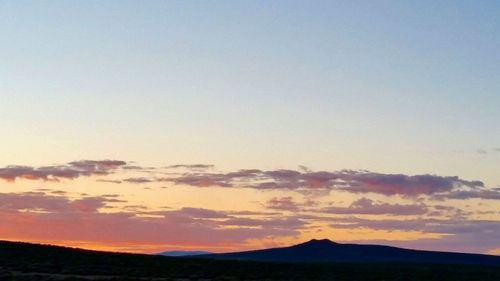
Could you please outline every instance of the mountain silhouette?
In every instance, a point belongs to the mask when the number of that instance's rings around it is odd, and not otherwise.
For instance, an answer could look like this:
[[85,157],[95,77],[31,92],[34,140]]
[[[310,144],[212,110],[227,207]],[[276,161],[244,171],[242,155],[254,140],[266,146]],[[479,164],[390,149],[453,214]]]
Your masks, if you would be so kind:
[[167,256],[174,257],[178,257],[203,255],[210,254],[210,252],[202,251],[167,251],[159,253],[157,255]]
[[[340,281],[357,280],[374,280],[397,281],[406,280],[445,281],[500,280],[500,267],[498,263],[491,265],[411,263],[389,262],[385,263],[333,262],[260,262],[236,260],[222,260],[193,257],[169,257],[156,255],[104,252],[37,244],[4,241],[0,241],[0,280],[36,280],[40,281],[59,280],[167,280],[240,280],[295,281],[336,280]],[[344,245],[326,241],[296,245],[294,256],[308,248],[324,249]]]
[[288,247],[228,253],[203,255],[197,257],[217,259],[238,260],[266,261],[289,262],[357,262],[370,263],[374,262],[381,263],[385,262],[424,263],[468,264],[477,264],[500,265],[500,256],[462,253],[445,252],[414,250],[400,248],[389,246],[376,245],[344,244],[334,242],[327,239],[319,240],[314,239],[304,243]]

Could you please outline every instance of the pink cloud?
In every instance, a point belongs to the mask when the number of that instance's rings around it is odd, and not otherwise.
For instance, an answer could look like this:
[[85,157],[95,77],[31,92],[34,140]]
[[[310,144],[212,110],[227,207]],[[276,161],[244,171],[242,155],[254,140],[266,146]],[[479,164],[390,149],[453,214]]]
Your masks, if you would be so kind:
[[106,175],[118,168],[126,164],[126,162],[117,160],[103,160],[99,161],[91,160],[83,160],[81,161],[74,161],[64,165],[38,167],[20,166],[8,166],[0,169],[0,178],[9,181],[14,181],[19,178],[34,180],[57,181],[61,179],[74,179],[83,176],[102,175]]
[[11,237],[19,240],[36,241],[58,241],[63,244],[67,242],[76,241],[106,245],[127,244],[138,248],[153,244],[163,248],[167,245],[203,245],[213,247],[240,247],[250,239],[260,239],[278,236],[293,236],[298,234],[298,229],[305,224],[296,218],[264,219],[253,218],[246,219],[234,213],[198,208],[185,208],[169,211],[150,211],[143,209],[139,211],[135,208],[124,211],[111,213],[100,211],[111,203],[122,201],[114,197],[87,197],[73,200],[63,196],[49,195],[41,192],[35,193],[0,193],[0,237]]
[[322,209],[321,211],[332,214],[362,214],[379,215],[383,214],[396,215],[421,215],[427,213],[428,209],[425,205],[421,204],[400,204],[378,203],[366,198],[362,198],[356,201],[355,201],[348,207],[330,207]]
[[298,211],[300,206],[297,202],[294,201],[292,197],[288,196],[286,197],[280,197],[282,198],[275,197],[267,201],[266,205],[265,206],[270,209],[280,210],[291,211]]
[[[485,188],[483,182],[465,180],[455,176],[421,175],[387,174],[364,171],[341,170],[332,172],[326,171],[315,172],[308,169],[294,170],[281,169],[277,170],[244,169],[230,172],[212,172],[213,165],[199,164],[192,165],[174,165],[163,168],[174,172],[161,172],[156,168],[147,167],[149,176],[133,177],[122,180],[99,178],[100,182],[123,183],[130,183],[171,182],[175,184],[203,187],[251,188],[265,190],[274,189],[295,190],[304,194],[311,193],[326,195],[333,190],[355,193],[376,193],[388,196],[397,195],[407,197],[416,197],[422,195],[432,196],[436,199],[461,199],[478,198],[496,200],[500,200],[500,189],[493,189]],[[70,162],[64,165],[59,165],[39,167],[19,166],[8,166],[0,169],[0,178],[9,181],[14,181],[19,178],[34,180],[57,181],[63,179],[74,179],[82,176],[109,175],[119,168],[126,169],[131,167],[135,170],[142,170],[141,166],[127,166],[127,162],[116,160],[84,160]],[[181,168],[184,172],[176,172],[176,170]],[[154,175],[159,172],[162,176]]]
[[248,169],[234,172],[222,173],[211,173],[201,172],[185,173],[160,179],[164,181],[168,181],[179,184],[201,187],[208,187],[212,186],[242,188],[296,190],[303,192],[313,190],[336,190],[354,193],[376,193],[388,196],[399,195],[406,197],[413,197],[424,195],[460,199],[475,198],[500,199],[500,190],[490,189],[485,188],[482,181],[468,181],[455,176],[385,174],[366,171],[355,171],[347,170],[332,172],[323,171],[315,172],[308,170],[303,171],[287,170],[273,170],[267,171],[256,169]]

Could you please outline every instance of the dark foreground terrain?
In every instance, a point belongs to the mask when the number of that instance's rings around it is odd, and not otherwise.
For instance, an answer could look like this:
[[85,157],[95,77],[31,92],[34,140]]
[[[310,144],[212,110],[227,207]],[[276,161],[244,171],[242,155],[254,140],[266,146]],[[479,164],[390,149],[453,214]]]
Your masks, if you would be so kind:
[[0,280],[178,280],[190,281],[213,280],[302,280],[306,281],[327,280],[401,280],[500,280],[500,266],[494,265],[434,264],[383,262],[375,263],[331,263],[326,262],[306,263],[264,262],[221,260],[193,258],[177,258],[158,256],[99,252],[40,245],[8,242],[0,242]]

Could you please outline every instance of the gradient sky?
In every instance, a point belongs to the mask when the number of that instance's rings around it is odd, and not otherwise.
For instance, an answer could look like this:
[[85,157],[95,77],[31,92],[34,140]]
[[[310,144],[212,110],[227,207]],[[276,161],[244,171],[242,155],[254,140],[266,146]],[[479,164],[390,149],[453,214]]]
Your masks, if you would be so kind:
[[100,249],[148,252],[172,249],[190,249],[218,251],[259,248],[303,241],[310,238],[327,238],[338,241],[374,242],[416,248],[489,253],[500,253],[500,22],[500,3],[495,1],[69,1],[0,1],[0,126],[3,132],[0,158],[0,239],[31,241]]

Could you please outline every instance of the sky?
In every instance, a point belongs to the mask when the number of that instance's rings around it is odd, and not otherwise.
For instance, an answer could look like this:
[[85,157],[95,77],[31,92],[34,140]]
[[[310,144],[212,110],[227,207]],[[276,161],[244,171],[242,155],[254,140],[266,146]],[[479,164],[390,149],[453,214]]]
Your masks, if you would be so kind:
[[168,250],[205,250],[219,252],[289,245],[314,238],[327,238],[338,242],[375,243],[421,249],[500,254],[500,16],[500,3],[493,1],[36,1],[0,1],[0,121],[2,144],[0,148],[0,239],[35,242],[104,250],[152,253]]

